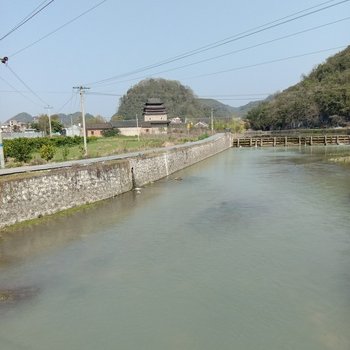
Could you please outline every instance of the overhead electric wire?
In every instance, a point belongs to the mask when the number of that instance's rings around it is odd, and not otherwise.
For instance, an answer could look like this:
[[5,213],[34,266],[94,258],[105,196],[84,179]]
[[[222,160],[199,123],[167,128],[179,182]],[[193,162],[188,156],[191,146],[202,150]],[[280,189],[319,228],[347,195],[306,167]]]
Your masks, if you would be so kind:
[[92,11],[108,0],[103,0],[90,8],[79,15],[70,20],[47,34],[43,36],[37,40],[19,50],[15,52],[11,55],[8,57],[13,57],[31,47],[50,36],[57,32],[63,28],[77,20],[88,13]]
[[119,97],[124,96],[120,94],[116,94],[105,92],[86,92],[86,95],[90,95],[105,96],[114,96]]
[[54,0],[48,1],[50,2],[45,5],[42,5],[49,0],[45,0],[38,6],[28,15],[20,22],[6,34],[0,38],[0,41],[4,39],[12,33],[18,29],[42,11],[51,4]]
[[0,79],[4,82],[14,90],[13,92],[15,92],[19,94],[23,97],[28,100],[34,104],[39,106],[39,104],[38,103],[34,101],[19,90],[15,88],[15,87],[2,77],[0,75]]
[[69,102],[71,102],[74,96],[74,91],[72,90],[70,98],[56,111],[56,114],[60,113]]
[[[334,21],[330,22],[317,26],[309,28],[273,39],[243,48],[232,51],[226,53],[190,63],[165,70],[156,72],[152,74],[152,76],[170,72],[203,63],[224,57],[242,52],[258,47],[275,42],[282,40],[312,31],[342,22],[348,20],[350,20],[350,16]],[[133,78],[129,80],[123,80],[123,82],[138,80],[145,78],[145,76]],[[108,85],[112,84],[104,84],[104,86]]]
[[[252,36],[259,33],[305,17],[328,9],[342,4],[350,1],[350,0],[346,0],[338,1],[337,3],[328,5],[324,7],[317,9],[316,8],[334,1],[335,0],[331,0],[322,3],[297,12],[292,14],[273,21],[234,35],[229,37],[201,47],[170,58],[164,60],[151,65],[146,66],[118,75],[98,81],[86,84],[91,86],[114,80],[128,76],[162,66],[182,59],[187,58],[192,56],[227,44],[248,37]],[[308,11],[309,12],[294,17],[292,16],[302,13]],[[315,10],[309,11],[314,8]]]
[[242,70],[256,67],[269,64],[276,63],[289,60],[307,56],[325,52],[342,49],[346,47],[347,47],[347,45],[343,45],[341,46],[319,50],[297,55],[290,56],[262,62],[254,64],[237,67],[220,71],[194,76],[187,78],[183,78],[186,79],[191,79],[217,75],[234,71]]
[[7,64],[6,66],[15,77],[25,86],[28,90],[29,91],[39,100],[45,105],[49,105],[46,101],[41,98],[35,91],[33,91],[31,87],[25,83],[23,79]]

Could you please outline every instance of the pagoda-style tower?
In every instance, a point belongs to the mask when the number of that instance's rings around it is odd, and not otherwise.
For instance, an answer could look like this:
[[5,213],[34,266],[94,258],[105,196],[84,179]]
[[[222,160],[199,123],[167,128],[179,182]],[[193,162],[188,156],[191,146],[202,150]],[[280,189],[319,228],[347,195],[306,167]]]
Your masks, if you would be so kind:
[[143,110],[144,120],[146,122],[163,121],[167,121],[167,116],[166,109],[164,105],[160,100],[159,98],[150,98],[146,103]]
[[143,111],[144,121],[144,127],[152,129],[146,129],[146,133],[147,132],[157,133],[155,134],[167,132],[167,128],[170,122],[167,120],[167,116],[166,109],[164,105],[159,98],[150,98],[145,104]]

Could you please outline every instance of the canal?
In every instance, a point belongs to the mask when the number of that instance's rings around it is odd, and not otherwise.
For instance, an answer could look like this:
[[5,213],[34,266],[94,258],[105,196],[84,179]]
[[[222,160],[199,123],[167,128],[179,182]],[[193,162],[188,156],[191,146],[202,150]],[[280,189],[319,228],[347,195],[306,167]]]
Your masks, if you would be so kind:
[[0,239],[0,338],[0,350],[127,349],[169,349],[320,350],[350,350],[350,168],[325,160],[343,152],[343,147],[267,148],[267,149],[231,149],[142,189],[140,193],[132,192],[94,206],[2,233]]

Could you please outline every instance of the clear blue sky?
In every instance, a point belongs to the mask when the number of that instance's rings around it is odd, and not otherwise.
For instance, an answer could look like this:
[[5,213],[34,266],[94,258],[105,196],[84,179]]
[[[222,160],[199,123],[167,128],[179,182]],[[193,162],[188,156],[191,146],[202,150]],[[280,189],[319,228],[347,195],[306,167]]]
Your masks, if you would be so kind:
[[[70,100],[73,86],[90,83],[126,73],[174,57],[303,10],[325,3],[314,10],[340,2],[340,0],[297,0],[291,1],[269,0],[247,0],[243,2],[228,0],[205,1],[199,0],[138,0],[120,1],[108,0],[89,13],[21,52],[16,53],[100,2],[101,0],[56,0],[17,30],[0,41],[0,57],[9,56],[9,67],[0,64],[0,120],[4,121],[18,113],[25,111],[33,115],[45,113],[45,103],[54,106],[52,113],[71,113],[79,110],[79,100],[76,95]],[[119,97],[111,95],[123,95],[131,87],[146,77],[159,77],[176,80],[191,88],[197,96],[214,98],[234,106],[242,105],[250,101],[284,89],[300,80],[302,74],[307,74],[318,64],[341,49],[335,49],[284,61],[237,70],[236,68],[346,45],[350,44],[350,19],[342,22],[232,54],[227,53],[239,50],[350,16],[350,0],[334,7],[186,58],[156,68],[120,78],[107,84],[91,84],[90,93],[106,93],[110,95],[86,95],[86,111],[95,115],[99,114],[109,119],[117,110]],[[40,4],[43,0],[0,0],[0,37],[3,36]],[[212,59],[199,64],[188,65],[205,59]],[[27,88],[16,78],[15,74],[25,83]],[[210,58],[226,54],[226,56],[216,59]],[[220,74],[212,74],[220,71],[228,71]],[[184,65],[189,66],[179,69],[174,69]]]

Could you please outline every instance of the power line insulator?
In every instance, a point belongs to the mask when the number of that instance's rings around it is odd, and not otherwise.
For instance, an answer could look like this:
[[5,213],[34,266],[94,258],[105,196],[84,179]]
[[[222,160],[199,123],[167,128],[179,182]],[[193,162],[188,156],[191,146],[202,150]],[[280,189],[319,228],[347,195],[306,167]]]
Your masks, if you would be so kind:
[[4,56],[6,57],[1,58],[1,62],[4,64],[6,64],[8,60],[8,57]]

